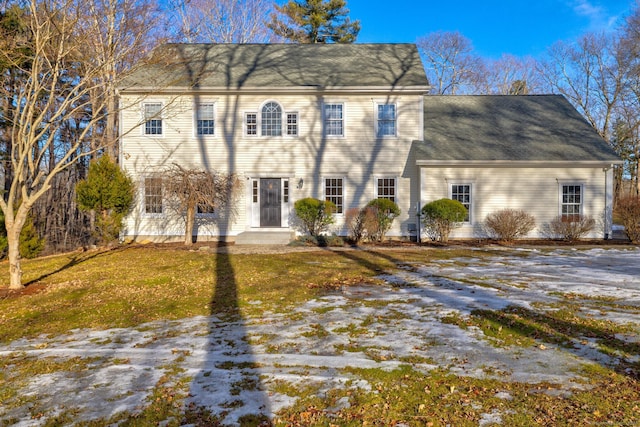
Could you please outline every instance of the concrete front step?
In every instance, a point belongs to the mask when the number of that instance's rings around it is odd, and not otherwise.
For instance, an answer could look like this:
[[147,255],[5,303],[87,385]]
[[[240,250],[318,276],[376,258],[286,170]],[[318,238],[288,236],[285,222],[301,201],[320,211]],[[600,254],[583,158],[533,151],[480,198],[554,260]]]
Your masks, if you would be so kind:
[[261,230],[259,231],[246,231],[241,233],[236,236],[235,241],[236,245],[250,244],[261,245],[285,245],[290,243],[295,237],[293,231],[269,230]]

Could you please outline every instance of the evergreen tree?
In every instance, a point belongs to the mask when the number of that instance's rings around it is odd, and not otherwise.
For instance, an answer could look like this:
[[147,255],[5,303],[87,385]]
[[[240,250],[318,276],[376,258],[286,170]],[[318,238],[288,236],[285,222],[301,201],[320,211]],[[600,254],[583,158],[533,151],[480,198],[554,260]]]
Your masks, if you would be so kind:
[[295,43],[353,43],[356,39],[361,26],[359,20],[351,22],[345,0],[291,0],[283,6],[275,5],[277,13],[273,14],[269,27],[277,35]]
[[90,164],[87,179],[79,182],[76,187],[76,191],[79,208],[86,211],[94,211],[97,215],[95,226],[99,237],[105,243],[117,238],[122,225],[122,220],[129,210],[133,201],[134,193],[134,186],[132,181],[109,156],[105,155]]
[[[37,257],[44,248],[45,246],[45,239],[39,236],[32,220],[31,216],[28,216],[24,226],[21,231],[19,242],[19,252],[21,257],[29,259]],[[0,210],[0,259],[6,258],[8,245],[6,229],[4,225],[4,215]]]

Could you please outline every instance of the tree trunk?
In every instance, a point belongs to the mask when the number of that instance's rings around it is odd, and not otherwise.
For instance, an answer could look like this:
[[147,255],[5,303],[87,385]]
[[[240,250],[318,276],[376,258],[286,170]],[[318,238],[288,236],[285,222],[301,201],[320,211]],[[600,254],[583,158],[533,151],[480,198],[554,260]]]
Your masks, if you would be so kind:
[[192,236],[193,236],[193,232],[195,220],[195,215],[196,207],[190,205],[187,207],[186,218],[186,223],[185,236],[184,245],[188,246],[192,245],[193,241]]
[[13,289],[16,290],[24,288],[22,281],[22,276],[21,261],[19,249],[19,243],[21,227],[18,231],[14,229],[19,228],[14,225],[10,231],[8,226],[7,229],[8,255],[10,275],[10,282],[9,289]]
[[22,281],[22,273],[20,251],[19,245],[20,243],[20,235],[26,221],[31,206],[27,206],[23,204],[13,213],[11,210],[5,211],[5,226],[7,234],[8,253],[10,276],[10,282],[9,289],[20,289],[24,288]]
[[20,235],[18,232],[18,239],[8,236],[9,250],[9,276],[10,280],[9,285],[9,289],[21,289],[25,287],[22,283],[22,267],[20,261]]

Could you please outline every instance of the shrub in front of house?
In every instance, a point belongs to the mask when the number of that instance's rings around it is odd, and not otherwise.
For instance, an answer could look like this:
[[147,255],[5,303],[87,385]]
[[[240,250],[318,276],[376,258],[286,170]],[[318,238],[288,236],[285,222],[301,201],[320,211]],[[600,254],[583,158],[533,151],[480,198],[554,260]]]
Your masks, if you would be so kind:
[[484,222],[484,227],[487,233],[492,237],[503,242],[509,243],[519,238],[526,236],[529,232],[535,228],[535,218],[523,210],[513,209],[503,209],[492,213],[487,216]]
[[460,225],[465,219],[467,214],[467,210],[463,204],[456,200],[444,198],[430,202],[424,205],[421,211],[423,225],[426,232],[432,239],[446,243],[452,230]]
[[303,229],[312,236],[319,236],[328,229],[329,226],[335,222],[333,214],[336,210],[335,204],[329,201],[325,201],[312,198],[304,198],[295,202],[294,206],[295,214],[300,221]]
[[596,222],[594,219],[588,216],[580,215],[571,216],[569,217],[560,215],[553,219],[548,225],[548,231],[552,238],[564,240],[569,242],[573,242],[584,237],[595,228]]
[[363,209],[371,211],[364,215],[368,216],[366,228],[367,236],[371,241],[379,242],[382,241],[391,227],[395,218],[400,215],[401,211],[396,203],[388,199],[380,198],[371,200]]
[[347,210],[345,216],[345,223],[347,230],[348,239],[352,242],[357,244],[367,238],[370,229],[376,231],[379,227],[377,225],[378,220],[376,214],[376,210],[368,207],[362,208],[352,208]]
[[616,215],[624,227],[627,235],[631,242],[635,244],[640,243],[640,196],[628,196],[618,200],[616,204]]

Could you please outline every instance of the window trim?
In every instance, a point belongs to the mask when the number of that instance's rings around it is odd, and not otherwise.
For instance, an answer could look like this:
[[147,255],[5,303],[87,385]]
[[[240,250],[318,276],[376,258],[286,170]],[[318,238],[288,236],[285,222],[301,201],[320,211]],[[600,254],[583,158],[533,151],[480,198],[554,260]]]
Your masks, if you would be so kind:
[[[398,196],[398,184],[399,184],[397,176],[376,176],[374,182],[374,195],[376,199],[381,198],[391,199],[394,203],[398,204],[399,197]],[[379,180],[390,180],[391,178],[394,182],[393,187],[393,198],[386,195],[380,195],[379,191],[380,187]]]
[[[374,104],[374,132],[376,139],[393,138],[398,138],[398,108],[397,103],[393,102],[377,101]],[[394,125],[394,134],[380,134],[379,129],[380,118],[379,113],[379,107],[389,105],[394,107],[394,117],[393,121]],[[387,121],[391,120],[384,120]]]
[[[203,100],[198,102],[194,103],[194,112],[193,116],[194,124],[194,136],[198,138],[203,137],[208,138],[215,137],[217,134],[216,130],[217,126],[216,120],[217,114],[217,103],[212,100]],[[200,119],[200,107],[204,105],[212,105],[213,125],[213,133],[204,133],[202,134],[198,132],[199,128],[198,123]]]
[[[584,207],[585,189],[585,185],[583,182],[569,181],[564,182],[559,182],[559,215],[563,221],[565,217],[573,216],[577,215],[574,213],[570,214],[566,214],[562,211],[564,206],[578,206],[579,211],[577,214],[579,217],[584,216]],[[579,187],[579,195],[580,199],[579,203],[564,203],[564,187]]]
[[[322,108],[322,131],[324,136],[330,138],[346,138],[346,103],[341,101],[324,101]],[[327,118],[326,107],[336,105],[341,106],[341,114],[342,134],[330,134],[327,132],[328,128],[327,124],[328,124]],[[332,120],[337,122],[339,120]]]
[[[333,198],[335,199],[340,198],[342,203],[339,205],[334,202],[337,208],[341,208],[342,210],[337,209],[334,215],[337,216],[342,216],[346,213],[345,205],[346,195],[345,176],[323,176],[323,190],[324,200],[328,201]],[[341,192],[341,195],[330,195],[326,193],[328,188],[327,183],[328,180],[340,180],[341,182],[340,188]]]
[[[283,136],[293,138],[299,137],[300,133],[300,122],[299,118],[300,116],[297,111],[290,111],[282,113],[284,117],[283,124],[284,129]],[[289,116],[295,116],[295,124],[290,126],[295,126],[295,133],[289,133]]]
[[[468,186],[469,188],[468,192],[469,198],[467,213],[467,218],[461,223],[472,225],[474,217],[473,213],[474,203],[473,197],[474,191],[472,182],[464,181],[454,181],[448,183],[448,198],[454,200],[458,200],[453,198],[453,186]],[[466,203],[460,202],[464,205]]]
[[[244,135],[244,136],[252,138],[255,138],[259,136],[258,130],[259,128],[259,116],[257,112],[253,111],[248,111],[244,113],[243,121]],[[255,118],[255,122],[250,125],[255,126],[255,133],[250,133],[248,132],[249,128],[250,123],[249,125],[248,116],[252,114]]]
[[[142,135],[148,137],[163,137],[165,132],[164,119],[164,103],[160,101],[149,100],[142,103],[141,113],[142,117]],[[160,133],[147,133],[147,123],[153,120],[160,122]],[[159,105],[159,111],[153,115],[148,118],[147,113],[147,107],[153,105]]]
[[[166,208],[164,200],[164,186],[162,181],[162,177],[155,175],[148,175],[143,177],[142,198],[144,202],[142,208],[144,215],[150,217],[161,217],[165,215]],[[147,209],[148,204],[147,197],[158,197],[155,194],[147,195],[147,190],[149,187],[147,184],[147,180],[158,180],[160,183],[160,201],[159,205],[160,209],[160,212],[148,212]]]

